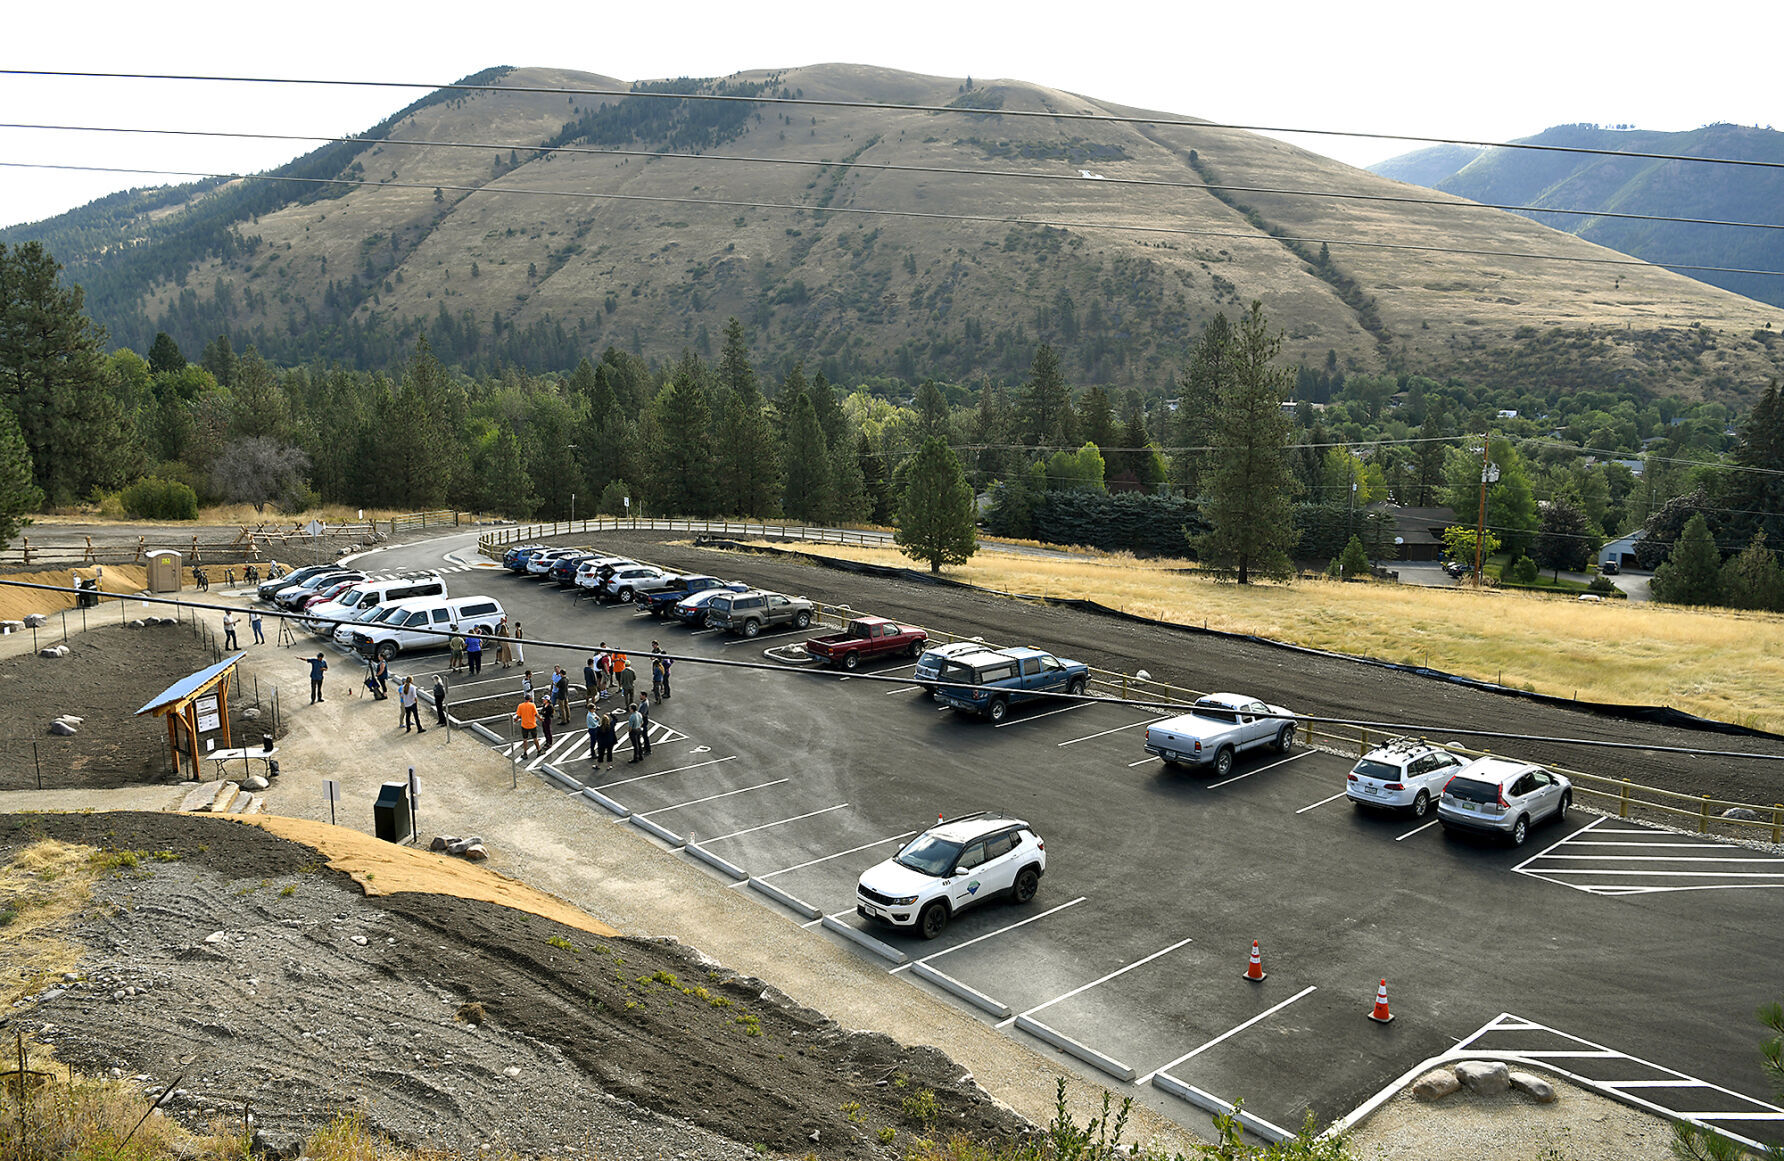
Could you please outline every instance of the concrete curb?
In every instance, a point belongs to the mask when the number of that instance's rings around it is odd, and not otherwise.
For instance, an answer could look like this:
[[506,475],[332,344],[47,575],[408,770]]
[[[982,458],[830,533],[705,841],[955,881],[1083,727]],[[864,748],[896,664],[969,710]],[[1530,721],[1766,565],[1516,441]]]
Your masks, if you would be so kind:
[[823,927],[896,964],[902,964],[908,961],[908,956],[887,944],[861,931],[830,916],[825,916],[821,919]]
[[912,973],[949,992],[1000,1019],[1010,1017],[1011,1008],[921,961],[914,961],[912,965]]
[[1132,1067],[1099,1052],[1026,1015],[1016,1017],[1015,1026],[1119,1080],[1133,1082],[1138,1074]]
[[749,880],[749,874],[730,862],[708,851],[690,839],[684,844],[683,849],[685,853],[739,880]]
[[559,770],[554,766],[548,763],[542,763],[539,768],[541,772],[559,783],[566,789],[573,792],[580,792],[583,788],[583,784],[573,777]]
[[603,807],[623,819],[633,817],[632,812],[614,800],[592,787],[584,786],[581,791],[582,796]]
[[1274,1144],[1294,1139],[1296,1135],[1264,1119],[1241,1109],[1195,1086],[1186,1083],[1162,1071],[1152,1077],[1153,1086],[1211,1113],[1235,1116],[1241,1126],[1267,1142]]
[[493,731],[478,723],[473,723],[469,728],[494,745],[502,745],[505,740]]
[[629,819],[632,824],[668,843],[675,848],[680,848],[686,845],[685,839],[661,826],[638,814],[629,814]]
[[802,915],[807,919],[820,919],[823,913],[817,908],[781,889],[759,878],[751,877],[746,885]]

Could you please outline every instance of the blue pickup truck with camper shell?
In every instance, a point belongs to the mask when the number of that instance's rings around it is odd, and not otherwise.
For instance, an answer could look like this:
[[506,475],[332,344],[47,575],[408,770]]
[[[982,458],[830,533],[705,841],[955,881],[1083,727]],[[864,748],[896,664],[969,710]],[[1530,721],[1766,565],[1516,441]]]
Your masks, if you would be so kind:
[[958,712],[979,714],[997,724],[1005,721],[1011,706],[1049,694],[1083,695],[1088,682],[1088,666],[1029,646],[974,652],[946,659],[937,676],[936,699]]

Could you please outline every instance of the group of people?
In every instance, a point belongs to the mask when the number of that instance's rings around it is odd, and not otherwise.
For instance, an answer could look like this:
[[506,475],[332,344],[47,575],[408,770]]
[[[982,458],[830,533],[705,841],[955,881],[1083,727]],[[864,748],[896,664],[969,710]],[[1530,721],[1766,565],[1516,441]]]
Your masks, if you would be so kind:
[[[225,611],[222,621],[225,643],[225,648],[234,650],[240,648],[237,636],[238,620],[233,611]],[[253,634],[255,644],[265,644],[262,615],[259,610],[251,607],[248,612],[248,621]]]
[[469,633],[461,633],[457,624],[452,624],[449,640],[450,671],[454,673],[464,672],[468,675],[479,675],[482,671],[483,653],[493,651],[498,665],[505,671],[517,663],[524,663],[524,651],[520,642],[522,635],[520,625],[516,621],[511,627],[507,618],[503,616],[493,631],[486,625],[475,626]]
[[[651,658],[651,689],[648,695],[636,696],[637,672],[624,652],[611,650],[604,641],[584,667],[587,728],[593,767],[613,769],[614,752],[623,730],[629,736],[633,753],[630,762],[640,762],[651,753],[650,720],[653,705],[670,697],[672,660],[663,654],[660,643],[653,640]],[[547,683],[536,687],[531,669],[522,674],[521,700],[513,716],[521,731],[520,756],[525,757],[548,750],[554,743],[554,722],[567,723],[571,689],[565,669],[555,666]],[[599,704],[618,693],[620,707],[605,712]]]

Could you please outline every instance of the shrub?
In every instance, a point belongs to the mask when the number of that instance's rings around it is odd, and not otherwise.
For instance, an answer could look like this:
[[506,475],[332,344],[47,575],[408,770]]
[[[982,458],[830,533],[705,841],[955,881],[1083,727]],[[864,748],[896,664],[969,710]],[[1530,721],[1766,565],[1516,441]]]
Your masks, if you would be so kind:
[[1513,584],[1532,585],[1537,582],[1539,575],[1538,567],[1530,557],[1520,555],[1511,562],[1504,571],[1503,579]]
[[155,477],[145,477],[126,487],[119,496],[125,514],[135,519],[192,520],[197,518],[198,506],[196,493],[187,484]]

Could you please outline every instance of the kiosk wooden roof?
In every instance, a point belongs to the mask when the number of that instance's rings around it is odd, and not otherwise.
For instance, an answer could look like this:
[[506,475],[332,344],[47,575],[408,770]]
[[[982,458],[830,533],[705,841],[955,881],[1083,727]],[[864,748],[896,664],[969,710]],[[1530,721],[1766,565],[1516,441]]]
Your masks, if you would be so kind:
[[177,771],[183,758],[189,758],[193,777],[200,778],[202,757],[198,748],[199,727],[198,702],[213,691],[217,693],[219,722],[224,750],[232,747],[228,706],[228,680],[245,651],[238,651],[211,666],[187,676],[169,687],[138,710],[135,716],[151,713],[166,719],[171,758]]

